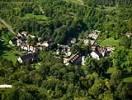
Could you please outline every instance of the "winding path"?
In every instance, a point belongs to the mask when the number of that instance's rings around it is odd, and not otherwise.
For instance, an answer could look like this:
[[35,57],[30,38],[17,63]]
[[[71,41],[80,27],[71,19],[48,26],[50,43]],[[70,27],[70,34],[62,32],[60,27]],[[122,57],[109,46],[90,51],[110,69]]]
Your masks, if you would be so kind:
[[1,18],[0,17],[0,22],[4,24],[8,29],[11,33],[16,34],[16,32],[14,32],[13,28],[4,20]]

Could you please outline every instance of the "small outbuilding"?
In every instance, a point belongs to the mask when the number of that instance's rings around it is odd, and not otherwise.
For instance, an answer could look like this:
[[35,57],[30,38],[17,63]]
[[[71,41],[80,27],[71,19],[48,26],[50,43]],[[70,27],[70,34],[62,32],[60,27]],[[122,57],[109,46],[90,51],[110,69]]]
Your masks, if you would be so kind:
[[23,64],[22,63],[24,64],[31,63],[33,63],[39,61],[39,58],[37,53],[30,53],[22,56],[17,59],[19,63]]
[[3,85],[0,85],[0,89],[11,88],[12,88],[12,85],[5,84],[1,84]]

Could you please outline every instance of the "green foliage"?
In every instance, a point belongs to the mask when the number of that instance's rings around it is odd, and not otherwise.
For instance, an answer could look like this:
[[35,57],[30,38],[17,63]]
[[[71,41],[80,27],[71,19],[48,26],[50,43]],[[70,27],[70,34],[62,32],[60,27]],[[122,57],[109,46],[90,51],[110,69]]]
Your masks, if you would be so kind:
[[115,40],[114,38],[109,38],[107,39],[106,39],[100,42],[102,43],[99,43],[103,46],[118,46],[119,44],[119,40]]
[[[129,100],[131,95],[131,90],[130,83],[131,85],[132,62],[132,39],[123,35],[127,32],[131,33],[132,29],[132,13],[131,0],[104,0],[84,0],[2,0],[0,3],[0,18],[8,25],[4,25],[0,19],[0,84],[12,84],[14,88],[8,89],[0,89],[0,100],[61,100],[103,100]],[[62,58],[56,58],[53,53],[55,51],[41,51],[39,56],[42,60],[37,64],[32,64],[22,65],[17,63],[17,57],[21,55],[21,51],[17,48],[8,46],[8,43],[14,34],[9,33],[9,31],[13,30],[16,32],[27,31],[39,37],[40,37],[44,40],[53,40],[55,44],[59,43],[66,44],[69,39],[73,38],[84,37],[88,35],[87,33],[93,30],[101,30],[99,43],[103,46],[113,46],[117,48],[110,57],[103,57],[99,60],[96,60],[89,57],[86,58],[86,62],[84,66],[79,66],[73,65],[65,66],[62,62]],[[84,54],[90,51],[89,47],[85,46],[80,42],[72,46],[72,53],[82,52]],[[28,42],[30,45],[34,45],[37,40],[29,37]]]
[[124,82],[128,83],[132,83],[132,77],[126,77],[128,78],[124,78],[123,81]]
[[125,70],[125,68],[130,66],[126,65],[127,63],[126,64],[127,60],[128,52],[124,47],[120,47],[122,48],[119,48],[114,52],[113,57],[114,66],[116,66],[123,69],[124,68]]

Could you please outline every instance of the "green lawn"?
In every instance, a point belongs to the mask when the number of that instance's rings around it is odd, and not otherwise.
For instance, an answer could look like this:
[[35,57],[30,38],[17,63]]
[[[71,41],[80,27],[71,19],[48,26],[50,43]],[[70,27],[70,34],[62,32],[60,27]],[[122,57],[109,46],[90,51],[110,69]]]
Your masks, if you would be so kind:
[[[9,45],[9,41],[12,36],[11,37],[12,33],[11,33],[7,33],[3,34],[0,38],[4,41],[0,42],[1,44],[1,52],[2,52],[1,56],[6,59],[13,62],[14,65],[17,61],[17,58],[16,54],[20,54],[17,50],[16,52],[16,48],[12,47]],[[8,35],[10,34],[10,36]]]
[[115,67],[111,67],[107,70],[107,74],[108,72],[109,74],[117,71],[117,68]]
[[113,6],[115,7],[105,6],[104,10],[109,11],[115,10],[117,7]]
[[100,41],[100,45],[103,46],[118,46],[119,44],[119,40],[115,40],[114,38],[108,38],[102,41]]
[[17,57],[18,59],[17,55],[20,55],[20,52],[15,50],[14,48],[13,50],[7,51],[6,50],[3,56],[3,58],[7,59],[8,60],[13,62],[14,65],[17,61]]
[[81,5],[85,5],[84,4],[83,0],[65,0],[63,1],[74,3]]
[[49,18],[43,15],[37,15],[31,14],[27,14],[23,17],[21,18],[25,20],[30,19],[43,20],[47,20]]
[[123,81],[124,82],[128,83],[132,83],[132,77],[126,77],[128,78],[124,78]]

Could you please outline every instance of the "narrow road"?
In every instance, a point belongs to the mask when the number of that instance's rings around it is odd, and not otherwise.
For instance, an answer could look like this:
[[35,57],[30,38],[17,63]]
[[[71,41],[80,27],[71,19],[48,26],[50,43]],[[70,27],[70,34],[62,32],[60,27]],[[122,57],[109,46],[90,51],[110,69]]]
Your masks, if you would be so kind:
[[2,18],[0,18],[0,22],[4,24],[8,29],[11,33],[16,34],[13,30],[13,29],[7,22],[6,24],[6,20],[5,22]]

